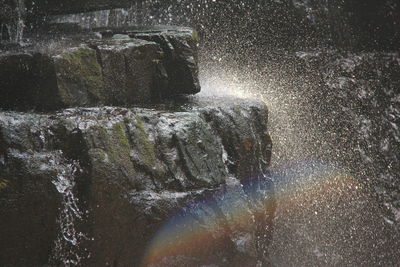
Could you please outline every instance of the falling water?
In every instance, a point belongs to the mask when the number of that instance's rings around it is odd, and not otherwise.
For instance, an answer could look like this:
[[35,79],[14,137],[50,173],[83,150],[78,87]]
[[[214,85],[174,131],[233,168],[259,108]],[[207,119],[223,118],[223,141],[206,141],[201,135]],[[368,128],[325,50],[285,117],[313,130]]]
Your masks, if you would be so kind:
[[62,199],[58,221],[59,225],[59,234],[55,242],[51,262],[56,265],[63,263],[64,266],[79,266],[83,258],[90,256],[79,248],[81,243],[89,238],[85,234],[77,230],[77,224],[85,219],[86,215],[84,211],[81,210],[78,204],[78,200],[74,193],[75,187],[75,176],[77,172],[79,172],[79,162],[66,163],[56,159],[50,160],[49,164],[60,167],[56,177],[53,182]]
[[[11,6],[7,5],[1,1],[0,2],[1,7],[0,14],[0,42],[8,37],[10,42],[18,44],[22,44],[25,25],[25,19],[26,9],[25,5],[24,0],[14,0],[13,4],[16,6]],[[2,22],[1,19],[6,20]]]
[[17,0],[17,5],[16,10],[17,14],[16,31],[15,36],[16,37],[12,38],[15,42],[16,43],[21,43],[23,38],[24,27],[25,27],[24,21],[25,11],[26,13],[25,7],[24,0]]
[[[80,248],[82,242],[88,240],[87,235],[78,230],[78,224],[86,219],[87,215],[79,206],[78,199],[75,195],[75,175],[80,171],[78,162],[67,162],[61,151],[26,152],[22,152],[16,149],[11,149],[10,152],[12,156],[25,162],[32,169],[36,168],[35,162],[38,161],[42,164],[39,166],[40,172],[48,172],[54,175],[52,182],[59,194],[61,200],[57,222],[58,222],[58,236],[53,245],[52,255],[50,260],[51,266],[80,266],[81,261],[85,258],[89,257],[88,253]],[[44,133],[40,130],[40,138],[44,144],[48,143],[47,137],[52,132]],[[34,127],[30,130],[36,134],[37,129]],[[13,123],[19,123],[18,119],[10,122]]]

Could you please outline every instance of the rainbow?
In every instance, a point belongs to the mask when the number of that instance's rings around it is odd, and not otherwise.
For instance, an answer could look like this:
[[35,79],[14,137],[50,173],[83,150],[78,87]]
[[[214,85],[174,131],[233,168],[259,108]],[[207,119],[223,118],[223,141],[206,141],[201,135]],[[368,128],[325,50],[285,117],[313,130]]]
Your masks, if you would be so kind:
[[[226,185],[230,189],[207,193],[205,197],[200,197],[183,207],[181,211],[170,219],[156,234],[148,248],[142,264],[143,267],[152,266],[165,266],[165,260],[180,255],[188,255],[195,258],[208,257],[207,253],[214,253],[217,248],[225,249],[232,243],[228,236],[231,228],[243,232],[251,230],[258,216],[267,216],[275,211],[275,201],[271,194],[271,184],[267,184],[270,178],[263,176],[250,181],[241,187],[240,183]],[[362,188],[355,178],[331,164],[318,160],[309,159],[276,167],[272,174],[272,179],[275,183],[275,198],[281,207],[295,207],[294,202],[303,202],[302,209],[312,205],[316,201],[322,205],[324,200],[328,200],[346,192],[354,192]],[[243,203],[244,192],[254,192],[251,197],[252,201],[259,204],[254,206],[256,210],[250,213],[247,205]],[[217,214],[222,210],[228,215],[229,221]],[[268,194],[256,194],[260,189]],[[297,212],[291,208],[289,212]]]

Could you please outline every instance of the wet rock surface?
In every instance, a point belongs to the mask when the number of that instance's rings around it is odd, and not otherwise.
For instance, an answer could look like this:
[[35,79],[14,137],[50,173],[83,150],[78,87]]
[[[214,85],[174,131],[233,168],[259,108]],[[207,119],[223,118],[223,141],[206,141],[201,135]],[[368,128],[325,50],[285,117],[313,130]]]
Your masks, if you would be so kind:
[[[139,103],[153,102],[179,95],[199,93],[200,89],[198,78],[197,53],[197,40],[195,34],[191,29],[178,27],[165,29],[161,27],[153,29],[142,30],[132,29],[108,30],[98,34],[87,32],[88,38],[83,38],[82,35],[61,37],[57,40],[46,44],[30,45],[3,53],[0,57],[0,93],[1,97],[0,106],[5,109],[22,110],[54,110],[70,107],[84,106],[89,107],[105,105],[112,105],[127,106]],[[103,36],[99,40],[98,35]]]
[[388,187],[398,188],[396,176],[398,172],[397,167],[391,165],[397,161],[398,137],[399,98],[398,94],[400,71],[399,52],[369,52],[361,53],[333,51],[305,52],[298,52],[294,54],[292,60],[296,68],[292,71],[302,72],[303,76],[313,82],[304,87],[304,92],[309,92],[308,96],[314,107],[310,113],[315,119],[321,115],[326,118],[329,114],[329,120],[320,120],[320,126],[327,136],[326,138],[333,141],[326,153],[336,154],[340,150],[344,151],[343,156],[343,162],[360,163],[360,167],[352,166],[355,171],[373,177],[379,174],[381,178],[371,178],[364,183],[374,183],[374,181],[386,177]]
[[[175,103],[130,109],[114,107],[66,109],[60,112],[42,115],[4,111],[0,113],[0,177],[1,235],[8,242],[2,242],[1,250],[6,252],[0,261],[3,266],[43,265],[47,263],[56,265],[67,260],[73,265],[92,266],[137,266],[143,265],[170,266],[213,264],[221,266],[242,266],[249,263],[268,262],[267,248],[271,237],[274,203],[272,182],[268,176],[271,148],[267,125],[267,110],[264,104],[253,100],[223,99],[201,99],[195,98],[184,104]],[[181,235],[182,231],[193,234],[200,233],[204,236],[202,245]],[[172,240],[188,249],[176,251],[167,243]],[[162,227],[172,227],[168,232],[175,236],[164,236]]]

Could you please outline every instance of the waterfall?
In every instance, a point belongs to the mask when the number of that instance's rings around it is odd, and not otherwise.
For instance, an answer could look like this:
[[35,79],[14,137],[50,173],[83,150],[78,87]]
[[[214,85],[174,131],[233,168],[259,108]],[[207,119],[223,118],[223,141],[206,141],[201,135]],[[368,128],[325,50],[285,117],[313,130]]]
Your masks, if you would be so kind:
[[25,26],[24,20],[25,12],[26,11],[25,8],[24,0],[17,0],[17,5],[16,10],[17,14],[16,31],[15,35],[14,40],[16,43],[21,43],[22,41],[24,28]]
[[26,9],[24,0],[13,0],[12,6],[3,2],[0,2],[2,6],[2,10],[0,12],[0,41],[4,40],[9,41],[13,43],[21,44],[23,39],[23,34],[25,26],[25,21]]

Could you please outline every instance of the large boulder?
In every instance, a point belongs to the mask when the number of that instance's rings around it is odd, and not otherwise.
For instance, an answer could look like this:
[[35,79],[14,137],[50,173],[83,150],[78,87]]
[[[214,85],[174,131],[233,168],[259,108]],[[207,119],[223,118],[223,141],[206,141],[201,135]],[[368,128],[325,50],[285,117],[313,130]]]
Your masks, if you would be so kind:
[[150,266],[189,266],[207,264],[217,264],[221,266],[242,266],[246,264],[268,263],[268,248],[271,238],[274,208],[273,187],[268,174],[271,146],[267,125],[267,110],[263,103],[250,100],[224,99],[195,101],[181,106],[177,103],[161,105],[153,109],[133,108],[78,108],[47,115],[4,112],[0,114],[0,208],[2,217],[0,233],[8,241],[1,244],[1,250],[9,252],[0,262],[2,266],[38,265],[67,263],[85,266]]

